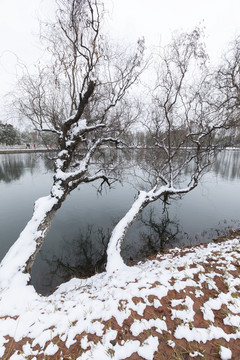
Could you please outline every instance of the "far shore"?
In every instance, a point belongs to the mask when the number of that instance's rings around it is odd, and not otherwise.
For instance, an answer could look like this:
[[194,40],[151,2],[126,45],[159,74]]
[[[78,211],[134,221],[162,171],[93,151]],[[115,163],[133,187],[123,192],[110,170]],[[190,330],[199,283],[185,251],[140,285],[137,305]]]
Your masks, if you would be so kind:
[[56,151],[56,149],[40,148],[35,148],[37,149],[32,148],[28,149],[13,149],[15,148],[9,149],[11,148],[1,149],[0,147],[0,154],[7,154],[24,153],[38,153],[43,152]]
[[[7,147],[0,148],[0,154],[8,154],[27,153],[35,153],[48,152],[57,151],[57,149],[55,148],[38,147],[34,148],[34,147],[29,148],[21,147],[15,147],[11,148]],[[134,146],[129,146],[126,148],[131,149],[154,149],[154,147]],[[223,150],[234,150],[239,151],[240,149],[240,147],[227,147]],[[101,147],[104,148],[104,147],[105,146]]]

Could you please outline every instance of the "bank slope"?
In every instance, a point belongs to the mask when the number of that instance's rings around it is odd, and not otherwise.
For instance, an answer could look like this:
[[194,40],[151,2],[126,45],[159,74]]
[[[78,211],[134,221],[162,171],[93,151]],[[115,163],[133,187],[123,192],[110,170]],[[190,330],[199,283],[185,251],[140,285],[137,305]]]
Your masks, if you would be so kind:
[[227,241],[183,249],[175,249],[136,265],[111,274],[106,273],[98,274],[88,279],[74,279],[60,286],[52,295],[45,297],[38,295],[32,286],[18,287],[14,289],[2,289],[0,293],[0,358],[13,360],[32,359],[150,359],[238,359],[240,350],[240,239],[237,237]]

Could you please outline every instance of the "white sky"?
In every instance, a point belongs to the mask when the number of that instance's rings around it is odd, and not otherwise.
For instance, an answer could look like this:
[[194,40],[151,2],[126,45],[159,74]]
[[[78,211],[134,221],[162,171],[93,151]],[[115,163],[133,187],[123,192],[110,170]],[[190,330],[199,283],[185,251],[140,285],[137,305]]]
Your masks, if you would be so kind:
[[190,30],[195,26],[200,24],[205,27],[206,31],[208,50],[213,57],[220,54],[227,42],[240,32],[240,22],[239,18],[240,12],[240,0],[142,0],[108,0],[111,5],[110,8],[113,12],[114,23],[111,24],[113,31],[123,37],[133,40],[138,36],[145,36],[147,42],[156,45],[163,44],[173,30],[179,29],[186,30]]
[[[105,0],[106,5],[109,9],[109,14],[107,23],[111,34],[122,41],[134,41],[139,37],[145,36],[148,45],[157,45],[164,44],[169,37],[171,32],[176,29],[185,30],[191,30],[194,26],[202,24],[205,28],[207,48],[214,61],[224,50],[228,41],[231,41],[237,33],[240,33],[240,22],[239,18],[240,10],[240,0],[118,0]],[[53,11],[53,6],[54,0],[0,0],[0,102],[1,102],[3,94],[10,90],[14,85],[16,78],[16,54],[25,64],[30,64],[37,60],[41,55],[38,43],[37,32],[38,34],[38,17],[46,16],[50,17]]]

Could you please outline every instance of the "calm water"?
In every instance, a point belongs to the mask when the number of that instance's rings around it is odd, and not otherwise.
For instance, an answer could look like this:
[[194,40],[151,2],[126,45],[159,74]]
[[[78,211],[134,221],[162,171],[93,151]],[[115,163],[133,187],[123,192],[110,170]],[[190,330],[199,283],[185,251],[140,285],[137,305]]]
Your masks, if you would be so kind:
[[[223,232],[240,226],[240,151],[225,151],[218,156],[214,165],[211,170],[201,181],[199,187],[179,200],[172,201],[165,212],[160,201],[145,209],[143,215],[131,228],[123,245],[122,254],[127,264],[133,260],[139,260],[164,248],[176,246],[190,245],[210,240]],[[123,216],[132,204],[137,190],[130,184],[131,179],[128,174],[122,184],[115,184],[111,190],[104,190],[102,195],[98,194],[94,185],[85,184],[71,194],[55,217],[50,231],[40,253],[37,258],[33,268],[32,281],[36,289],[43,294],[51,292],[56,286],[74,276],[87,276],[103,269],[105,261],[105,252],[110,232],[117,220]],[[48,195],[51,186],[52,172],[49,162],[38,154],[1,154],[0,159],[0,192],[1,196],[0,207],[0,259],[2,259],[27,222],[31,217],[34,202],[38,197]]]

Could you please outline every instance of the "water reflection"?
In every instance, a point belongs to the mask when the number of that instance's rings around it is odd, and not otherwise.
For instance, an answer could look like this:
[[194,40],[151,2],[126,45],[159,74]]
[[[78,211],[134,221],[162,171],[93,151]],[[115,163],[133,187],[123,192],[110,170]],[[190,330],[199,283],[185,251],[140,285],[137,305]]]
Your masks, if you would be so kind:
[[[57,285],[75,276],[84,277],[103,270],[106,262],[106,248],[110,233],[116,223],[126,212],[132,204],[136,190],[141,183],[141,176],[148,181],[154,181],[154,169],[145,176],[153,164],[157,165],[157,157],[151,152],[141,149],[134,151],[116,151],[110,150],[97,153],[95,161],[112,168],[121,175],[122,183],[116,183],[111,188],[99,195],[93,185],[86,184],[80,187],[80,191],[76,190],[67,199],[63,207],[57,214],[42,250],[37,259],[33,269],[33,283],[37,290],[44,294],[50,293]],[[209,240],[239,226],[238,218],[240,199],[239,185],[240,175],[240,151],[225,151],[218,155],[210,173],[203,179],[198,188],[178,201],[170,200],[170,204],[163,212],[163,202],[158,202],[145,209],[141,217],[131,228],[122,247],[122,254],[126,263],[141,260],[154,253],[175,246],[191,245]],[[12,154],[0,156],[0,190],[1,194],[0,211],[0,259],[4,256],[7,250],[25,225],[31,214],[34,200],[49,193],[53,168],[48,156],[40,158],[38,154]],[[186,175],[190,169],[185,169]],[[179,161],[184,161],[184,156]],[[21,178],[21,182],[16,183]]]
[[[88,225],[85,232],[80,232],[76,238],[70,240],[64,239],[64,244],[59,254],[51,256],[53,254],[43,253],[40,254],[42,260],[46,266],[44,270],[41,274],[34,267],[33,272],[34,282],[36,290],[43,294],[49,294],[49,289],[54,289],[60,284],[67,281],[73,277],[78,277],[85,278],[96,273],[104,271],[107,258],[106,251],[110,234],[110,230],[108,228],[106,231],[102,228],[95,229],[93,225]],[[44,272],[44,279],[41,278]]]
[[47,153],[40,154],[40,153],[31,153],[27,154],[0,154],[0,181],[7,183],[21,179],[26,173],[34,174],[35,171],[38,171],[40,166],[42,161],[44,169],[45,170],[52,172],[54,168],[54,163],[51,158]]
[[147,214],[141,215],[140,220],[145,227],[145,231],[141,235],[146,245],[146,249],[147,255],[149,255],[160,251],[160,252],[164,251],[167,247],[169,248],[180,232],[180,226],[178,222],[170,219],[169,212],[166,206],[161,214],[151,207]]
[[18,179],[24,174],[25,170],[25,164],[23,160],[18,158],[19,157],[12,157],[8,155],[4,157],[4,159],[0,164],[0,181],[3,181],[7,183],[11,183],[10,182]]
[[220,175],[222,178],[230,180],[234,180],[240,178],[240,155],[239,151],[235,150],[231,151],[224,151],[219,155],[216,157],[216,161],[214,162],[212,166],[212,170],[216,175]]
[[[38,271],[39,259],[33,269],[33,277],[36,290],[42,294],[47,295],[60,284],[69,280],[73,277],[77,277],[84,278],[103,271],[104,272],[107,258],[106,252],[111,230],[115,226],[113,224],[111,228],[96,228],[92,224],[78,230],[78,235],[69,240],[64,237],[62,242],[63,244],[57,254],[44,251],[40,253],[41,261],[45,264],[45,268]],[[138,229],[133,230],[138,239],[138,246],[132,242],[132,235],[129,236],[122,248],[122,255],[126,264],[130,265],[137,261],[144,260],[145,258],[172,246],[176,241],[176,236],[180,234],[180,227],[178,223],[170,219],[168,210],[165,208],[161,214],[151,207],[149,211],[145,211],[135,225]]]
[[[45,265],[44,269],[39,270],[40,263],[39,258],[33,268],[33,282],[36,290],[42,294],[47,295],[62,283],[67,281],[74,277],[84,278],[103,271],[104,272],[107,258],[106,251],[112,228],[97,228],[92,225],[88,225],[84,228],[78,229],[78,235],[71,239],[63,238],[63,245],[58,251],[57,255],[46,251],[40,253],[41,260]],[[165,208],[163,213],[159,214],[155,209],[152,208],[144,213],[135,225],[139,229],[134,231],[139,243],[137,247],[133,240],[131,234],[122,246],[122,255],[127,265],[132,264],[165,249],[170,247],[175,243],[177,235],[182,234],[178,223],[170,219],[168,210]]]
[[[119,169],[119,173],[124,174],[126,177],[132,169],[136,168],[136,164],[145,174],[145,178],[149,183],[150,179],[150,175],[146,177],[146,172],[154,176],[154,172],[158,170],[161,161],[164,161],[161,154],[144,149],[132,150],[134,151],[125,150],[119,151],[112,149],[108,151],[99,151],[95,157],[95,162],[97,163],[101,162],[105,168],[110,166]],[[44,164],[45,169],[52,171],[54,170],[54,163],[52,159],[55,153],[47,154],[42,154],[14,154],[0,154],[0,181],[3,181],[7,183],[21,178],[27,170],[33,172],[36,167],[37,162],[40,157]],[[238,150],[232,151],[223,151],[217,155],[211,169],[216,175],[219,175],[223,178],[233,180],[240,177],[240,153]],[[184,173],[187,175],[191,172],[191,163],[185,169]],[[185,161],[184,151],[181,157],[179,157],[178,162],[181,163]]]

